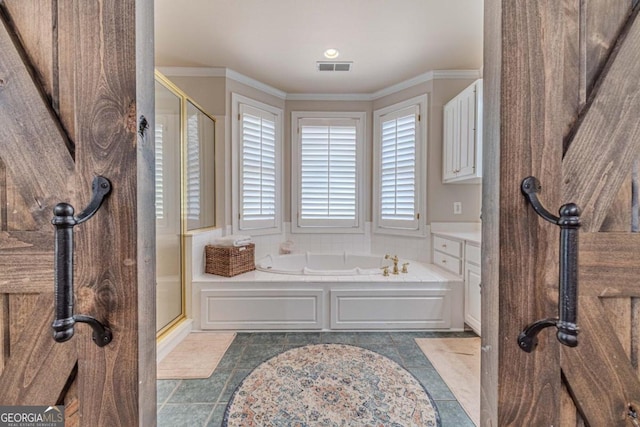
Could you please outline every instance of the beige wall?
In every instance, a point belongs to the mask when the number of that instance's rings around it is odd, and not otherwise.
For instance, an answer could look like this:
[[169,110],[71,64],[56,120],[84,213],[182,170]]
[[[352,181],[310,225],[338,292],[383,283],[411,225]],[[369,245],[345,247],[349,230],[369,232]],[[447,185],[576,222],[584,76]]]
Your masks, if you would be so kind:
[[167,78],[177,86],[190,97],[196,101],[208,114],[215,116],[225,116],[225,96],[226,78],[222,77],[184,77],[172,76]]
[[[236,93],[284,110],[284,158],[283,217],[286,222],[291,221],[291,111],[366,111],[365,160],[364,205],[365,221],[372,221],[372,141],[373,111],[425,93],[428,93],[428,145],[427,222],[476,222],[480,221],[481,197],[481,184],[442,184],[442,171],[443,105],[474,81],[467,79],[439,79],[429,81],[372,101],[288,101],[233,80],[221,77],[170,77],[173,82],[217,118],[216,145],[216,183],[217,222],[218,226],[231,225],[231,213],[231,93]],[[464,212],[460,215],[453,215],[453,202],[462,202]]]

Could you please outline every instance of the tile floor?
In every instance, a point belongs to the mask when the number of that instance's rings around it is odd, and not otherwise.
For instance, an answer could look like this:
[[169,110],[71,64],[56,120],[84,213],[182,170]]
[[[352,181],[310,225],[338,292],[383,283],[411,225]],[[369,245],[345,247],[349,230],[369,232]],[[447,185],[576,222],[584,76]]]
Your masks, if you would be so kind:
[[476,336],[471,332],[356,332],[312,332],[290,333],[267,332],[263,333],[239,333],[210,378],[197,380],[157,380],[158,406],[158,426],[175,427],[220,426],[226,406],[233,392],[245,376],[264,361],[282,352],[294,347],[310,344],[325,343],[337,343],[354,345],[366,348],[388,357],[398,363],[414,375],[430,393],[439,410],[443,427],[474,427],[473,423],[468,417],[447,386],[416,344],[413,338],[444,337],[459,337]]

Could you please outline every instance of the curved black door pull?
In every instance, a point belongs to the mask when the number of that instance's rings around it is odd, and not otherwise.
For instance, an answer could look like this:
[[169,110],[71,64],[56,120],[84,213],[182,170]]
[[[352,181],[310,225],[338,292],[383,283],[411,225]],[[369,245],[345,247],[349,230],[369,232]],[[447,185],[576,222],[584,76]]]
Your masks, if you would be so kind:
[[527,352],[533,351],[537,344],[537,334],[546,327],[555,326],[557,330],[557,338],[563,344],[570,347],[575,347],[578,343],[577,337],[579,329],[576,324],[577,316],[578,264],[578,236],[580,224],[580,209],[575,203],[569,203],[561,206],[558,218],[543,207],[538,199],[537,194],[541,188],[539,181],[534,177],[529,176],[523,180],[521,186],[522,193],[529,202],[537,214],[546,220],[560,227],[559,291],[559,318],[550,318],[537,321],[527,326],[518,336],[518,342],[521,349]]
[[54,331],[53,335],[55,342],[64,342],[70,339],[74,334],[74,323],[80,322],[89,324],[93,330],[93,340],[98,346],[103,347],[111,342],[112,336],[110,329],[94,318],[89,316],[81,315],[74,315],[73,256],[74,245],[73,234],[73,227],[88,220],[97,212],[105,198],[111,192],[111,184],[108,179],[98,175],[93,181],[92,186],[93,196],[88,206],[78,215],[74,217],[74,208],[68,203],[59,203],[53,209],[54,215],[52,222],[55,228],[54,253],[55,268],[54,283],[55,309],[55,319],[52,325]]

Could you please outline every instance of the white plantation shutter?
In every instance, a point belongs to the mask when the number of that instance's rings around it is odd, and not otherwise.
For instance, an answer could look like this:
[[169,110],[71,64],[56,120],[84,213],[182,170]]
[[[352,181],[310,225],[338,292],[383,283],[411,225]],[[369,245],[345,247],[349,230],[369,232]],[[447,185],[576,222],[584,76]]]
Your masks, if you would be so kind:
[[364,116],[360,113],[326,113],[329,117],[302,117],[300,113],[294,113],[294,120],[296,124],[297,144],[293,147],[294,159],[293,185],[295,189],[296,199],[294,205],[296,220],[296,227],[310,231],[335,228],[352,232],[360,232],[360,194],[359,181],[362,151],[363,127]]
[[419,108],[418,104],[380,116],[377,123],[379,136],[376,141],[378,153],[378,184],[378,225],[383,228],[411,230],[418,230],[420,222],[419,217],[419,158],[418,130]]
[[239,228],[244,230],[251,229],[276,227],[277,180],[276,176],[276,115],[241,103],[239,107],[240,121],[240,215]]
[[200,217],[200,173],[201,175],[199,148],[199,142],[201,139],[199,135],[200,130],[199,125],[198,115],[195,114],[188,117],[187,122],[187,138],[186,169],[186,215],[188,220],[199,221]]

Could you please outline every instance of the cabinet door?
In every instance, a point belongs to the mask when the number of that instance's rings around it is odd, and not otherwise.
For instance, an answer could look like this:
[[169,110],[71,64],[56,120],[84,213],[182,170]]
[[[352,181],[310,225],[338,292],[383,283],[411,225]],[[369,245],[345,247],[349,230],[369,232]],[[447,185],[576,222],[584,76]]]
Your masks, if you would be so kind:
[[458,141],[457,166],[457,177],[473,176],[475,174],[476,160],[475,156],[476,150],[476,85],[471,85],[458,96],[459,132],[460,136]]
[[457,164],[456,149],[459,129],[457,122],[458,103],[456,98],[445,105],[444,109],[443,150],[443,181],[454,178],[456,177]]
[[479,336],[481,331],[481,280],[480,267],[467,262],[465,265],[465,321]]

